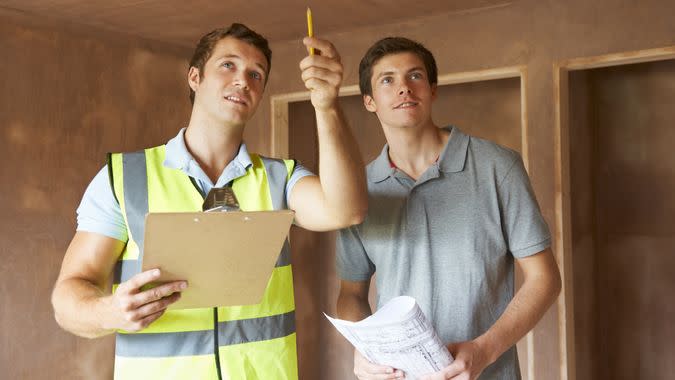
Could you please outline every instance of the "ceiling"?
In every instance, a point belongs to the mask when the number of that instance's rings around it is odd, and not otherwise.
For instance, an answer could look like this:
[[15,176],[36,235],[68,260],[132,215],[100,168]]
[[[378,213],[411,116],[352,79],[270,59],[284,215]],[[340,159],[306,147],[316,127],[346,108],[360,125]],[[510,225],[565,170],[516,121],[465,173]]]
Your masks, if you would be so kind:
[[442,13],[464,12],[502,6],[515,1],[511,0],[327,0],[320,1],[300,0],[225,0],[219,1],[197,0],[191,1],[177,0],[0,0],[0,9],[18,11],[32,17],[44,17],[137,36],[192,48],[200,36],[217,27],[229,25],[232,21],[242,22],[273,41],[287,40],[299,38],[306,33],[305,9],[308,5],[312,7],[315,35],[374,25],[382,25]]

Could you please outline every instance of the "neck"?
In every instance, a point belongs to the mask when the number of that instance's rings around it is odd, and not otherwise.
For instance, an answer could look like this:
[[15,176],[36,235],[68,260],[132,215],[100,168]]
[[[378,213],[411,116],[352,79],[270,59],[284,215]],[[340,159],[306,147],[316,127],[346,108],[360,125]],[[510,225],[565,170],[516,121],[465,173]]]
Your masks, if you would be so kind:
[[389,146],[389,157],[399,170],[401,170],[416,180],[432,165],[437,161],[449,137],[449,133],[430,122],[423,127],[415,128],[384,128],[385,137]]
[[225,168],[234,158],[237,154],[243,139],[243,125],[224,125],[204,117],[200,117],[194,110],[189,124],[185,132],[185,142],[187,149],[213,183],[215,184]]

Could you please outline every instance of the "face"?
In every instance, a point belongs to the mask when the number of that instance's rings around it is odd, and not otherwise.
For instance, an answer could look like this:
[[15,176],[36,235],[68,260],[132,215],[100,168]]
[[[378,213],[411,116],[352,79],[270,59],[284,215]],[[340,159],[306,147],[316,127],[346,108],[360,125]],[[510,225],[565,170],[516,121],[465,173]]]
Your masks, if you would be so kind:
[[201,112],[205,112],[210,118],[224,124],[242,126],[252,117],[262,97],[266,80],[267,62],[264,54],[255,47],[245,42],[229,36],[221,40],[216,44],[210,57],[204,66],[203,74],[195,66],[190,69],[188,76],[189,84],[195,93],[194,108]]
[[381,57],[373,67],[371,80],[372,96],[364,95],[364,104],[367,110],[376,113],[384,128],[407,128],[421,126],[431,122],[431,105],[436,95],[436,85],[430,85],[423,61],[415,53],[404,52]]

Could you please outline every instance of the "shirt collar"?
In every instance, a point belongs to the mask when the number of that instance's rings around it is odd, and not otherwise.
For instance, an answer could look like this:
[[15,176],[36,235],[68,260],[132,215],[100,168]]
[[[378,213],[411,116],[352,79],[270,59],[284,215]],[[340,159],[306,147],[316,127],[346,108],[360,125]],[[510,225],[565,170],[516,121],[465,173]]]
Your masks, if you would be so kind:
[[395,173],[396,169],[390,165],[390,162],[388,152],[389,149],[388,144],[385,144],[379,156],[369,165],[368,170],[368,176],[372,181],[376,183],[381,182],[388,178]]
[[[186,128],[182,128],[177,135],[167,142],[166,147],[166,155],[163,164],[166,167],[180,170],[190,175],[188,171],[191,160],[196,162],[187,149],[185,142],[184,136]],[[234,164],[245,170],[252,165],[251,159],[246,147],[245,143],[242,142],[238,152],[234,159],[227,165],[226,170]]]
[[[439,171],[448,172],[459,172],[463,170],[465,164],[469,141],[469,136],[463,133],[458,127],[448,126],[443,128],[450,131],[450,136],[438,160]],[[383,181],[393,175],[396,170],[390,163],[388,152],[389,148],[387,144],[385,144],[379,156],[369,166],[369,177],[375,183]]]
[[438,164],[441,171],[446,172],[459,172],[463,170],[465,165],[470,137],[462,132],[458,127],[448,126],[443,129],[450,130],[450,136],[446,145],[440,156]]

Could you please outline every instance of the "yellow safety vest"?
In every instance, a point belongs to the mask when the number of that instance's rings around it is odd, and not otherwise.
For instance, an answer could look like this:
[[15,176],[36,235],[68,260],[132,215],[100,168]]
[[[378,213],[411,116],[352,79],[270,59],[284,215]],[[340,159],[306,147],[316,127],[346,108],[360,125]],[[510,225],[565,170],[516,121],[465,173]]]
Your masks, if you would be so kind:
[[[297,379],[297,364],[293,284],[288,241],[286,241],[260,304],[241,306],[178,310],[170,310],[144,330],[137,333],[118,331],[116,340],[115,379],[219,379],[219,370],[223,379]],[[139,273],[142,254],[145,214],[149,212],[170,212],[201,211],[203,195],[191,178],[182,171],[164,167],[165,145],[138,152],[110,154],[108,160],[109,175],[115,196],[120,205],[128,230],[129,240],[116,266],[114,284],[118,284]],[[233,181],[232,188],[243,211],[255,211],[281,209],[285,203],[285,185],[294,167],[294,161],[272,159],[250,154],[252,164],[243,175]]]

